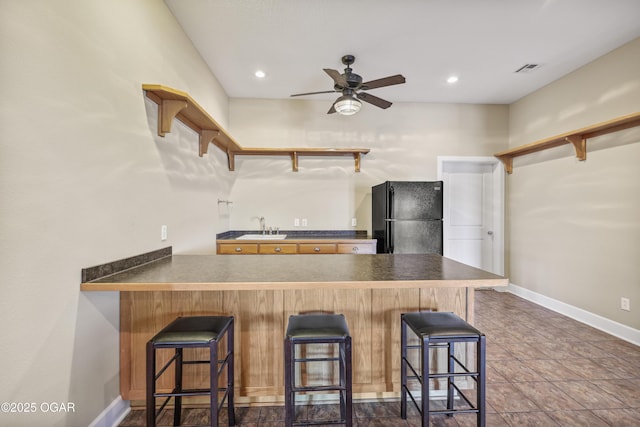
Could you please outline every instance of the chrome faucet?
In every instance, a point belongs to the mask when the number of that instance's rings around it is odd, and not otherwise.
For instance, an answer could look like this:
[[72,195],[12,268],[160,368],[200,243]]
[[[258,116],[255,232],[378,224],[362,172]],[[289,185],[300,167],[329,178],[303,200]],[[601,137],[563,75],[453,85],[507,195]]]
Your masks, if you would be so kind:
[[263,235],[266,234],[266,226],[265,219],[262,215],[260,218],[259,216],[260,226],[261,232]]

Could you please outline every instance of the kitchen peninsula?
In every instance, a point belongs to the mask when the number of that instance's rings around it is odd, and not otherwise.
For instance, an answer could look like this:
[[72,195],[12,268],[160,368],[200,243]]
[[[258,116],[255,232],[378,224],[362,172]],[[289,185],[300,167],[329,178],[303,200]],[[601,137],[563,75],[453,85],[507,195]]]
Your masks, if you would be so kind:
[[[145,343],[150,337],[176,317],[182,315],[228,314],[236,317],[236,394],[239,405],[283,402],[283,339],[289,315],[312,311],[345,313],[353,339],[353,382],[355,398],[394,397],[399,393],[399,366],[400,312],[421,310],[452,311],[473,323],[474,288],[508,285],[506,278],[433,254],[292,255],[288,256],[256,255],[235,256],[205,255],[172,255],[98,279],[83,278],[82,291],[120,291],[121,368],[120,377],[122,399],[143,401],[145,385]],[[200,381],[206,378],[206,372],[198,371],[190,380]]]

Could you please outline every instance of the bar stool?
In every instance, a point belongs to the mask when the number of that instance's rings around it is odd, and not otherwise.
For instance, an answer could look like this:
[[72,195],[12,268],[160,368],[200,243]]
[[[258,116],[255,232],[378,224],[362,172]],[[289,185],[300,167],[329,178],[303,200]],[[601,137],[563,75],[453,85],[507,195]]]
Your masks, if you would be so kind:
[[[229,427],[235,425],[234,403],[234,316],[191,316],[189,317],[179,317],[163,329],[148,341],[146,351],[146,387],[147,427],[155,427],[157,418],[171,398],[174,397],[174,426],[179,426],[181,421],[182,397],[189,396],[210,395],[211,427],[218,427],[218,416],[226,398],[227,402]],[[210,364],[210,389],[183,389],[182,381],[183,365]],[[175,382],[173,390],[167,393],[156,392],[156,382],[169,366],[175,362]],[[209,360],[183,360],[183,352],[184,348],[209,348]],[[156,365],[156,350],[163,348],[174,348],[175,352],[172,358],[157,372]],[[227,339],[226,353],[222,359],[218,359],[218,344],[225,335]],[[219,378],[225,371],[226,366],[226,388],[219,388]],[[156,400],[159,396],[166,398],[156,414]],[[221,401],[218,401],[219,392],[224,392]]]
[[[284,342],[285,378],[285,426],[343,424],[348,427],[352,427],[352,342],[344,315],[340,314],[304,314],[290,316]],[[340,399],[340,420],[305,420],[295,421],[295,394],[302,392],[339,392]],[[296,364],[310,362],[334,362],[339,361],[339,384],[323,385],[296,385]],[[308,344],[333,344],[338,344],[339,352],[338,357],[296,357],[296,346]]]
[[[422,417],[422,427],[429,427],[429,414],[446,414],[450,416],[457,413],[477,413],[477,425],[484,427],[486,415],[485,404],[485,361],[486,339],[484,334],[453,313],[445,312],[414,312],[401,314],[401,415],[402,419],[407,419],[407,395],[409,395]],[[447,379],[447,397],[446,410],[431,410],[429,401],[430,393],[430,379],[442,379]],[[454,355],[454,345],[458,343],[476,343],[476,365],[473,372]],[[447,348],[447,373],[430,372],[430,364],[429,349],[435,350],[439,348]],[[475,406],[455,382],[456,378],[470,378],[475,381],[476,395]],[[407,379],[417,379],[421,386],[421,406],[407,386]],[[410,362],[408,356],[408,349],[420,349],[420,357],[421,369],[417,370]],[[411,329],[419,339],[420,343],[416,345],[409,345],[407,338],[407,327]],[[454,408],[454,399],[456,392],[459,397],[460,408]],[[411,369],[412,375],[407,375],[407,368]],[[462,369],[456,370],[456,365]]]

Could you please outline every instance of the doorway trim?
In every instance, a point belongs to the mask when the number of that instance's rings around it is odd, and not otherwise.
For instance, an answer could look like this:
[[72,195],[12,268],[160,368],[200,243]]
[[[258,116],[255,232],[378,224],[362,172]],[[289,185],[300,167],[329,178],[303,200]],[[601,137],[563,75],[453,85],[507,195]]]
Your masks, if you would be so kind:
[[[493,215],[494,226],[493,265],[493,273],[503,275],[504,271],[505,250],[504,246],[505,238],[505,173],[501,163],[497,158],[489,156],[437,156],[437,180],[444,180],[444,172],[446,165],[455,164],[490,165],[492,169],[493,187],[493,200],[491,204],[494,208]],[[443,221],[447,222],[449,220],[446,213]],[[448,197],[445,192],[444,197]]]

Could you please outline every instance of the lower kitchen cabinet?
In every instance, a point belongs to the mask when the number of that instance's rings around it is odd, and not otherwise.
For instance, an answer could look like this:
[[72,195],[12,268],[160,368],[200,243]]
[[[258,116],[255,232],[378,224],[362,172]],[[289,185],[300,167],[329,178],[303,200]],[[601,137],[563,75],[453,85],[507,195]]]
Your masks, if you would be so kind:
[[252,243],[253,244],[245,243],[237,243],[233,242],[230,244],[217,244],[217,254],[235,254],[239,255],[244,254],[258,254],[258,244]]
[[337,246],[337,254],[376,254],[376,244],[374,240],[374,243],[339,243]]
[[216,242],[217,248],[217,254],[232,255],[259,254],[272,254],[276,255],[297,254],[376,254],[376,239],[299,239],[295,240],[287,238],[286,242],[264,242],[259,240],[251,242],[244,240],[240,243],[235,240],[219,240]]
[[259,254],[297,254],[297,245],[294,243],[286,243],[282,244],[278,243],[264,243],[259,245]]
[[302,243],[298,245],[298,253],[303,254],[333,254],[337,253],[337,243]]

